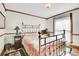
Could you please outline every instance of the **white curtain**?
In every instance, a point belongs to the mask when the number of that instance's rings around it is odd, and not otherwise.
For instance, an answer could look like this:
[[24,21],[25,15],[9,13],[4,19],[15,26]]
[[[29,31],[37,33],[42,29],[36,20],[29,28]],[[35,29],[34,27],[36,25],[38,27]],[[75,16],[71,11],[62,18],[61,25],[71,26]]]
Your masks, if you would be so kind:
[[70,21],[70,17],[61,17],[63,18],[59,18],[55,19],[55,34],[58,34],[63,33],[63,30],[66,30],[66,35],[65,33],[66,41],[69,42],[70,42],[70,37],[71,37],[70,33],[71,29],[70,26],[71,28]]

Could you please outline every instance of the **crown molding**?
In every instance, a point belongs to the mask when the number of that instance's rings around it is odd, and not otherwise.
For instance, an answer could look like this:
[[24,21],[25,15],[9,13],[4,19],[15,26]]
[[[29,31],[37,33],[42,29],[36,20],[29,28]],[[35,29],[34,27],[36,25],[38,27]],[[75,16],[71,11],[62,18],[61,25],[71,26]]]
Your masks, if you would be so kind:
[[46,19],[50,19],[50,18],[58,16],[69,12],[74,11],[79,9],[79,7],[73,9],[60,13],[49,17]]
[[4,9],[6,12],[6,8],[4,3],[2,3]]
[[14,10],[6,8],[5,4],[3,2],[2,4],[3,6],[5,11],[8,11],[17,13],[26,15],[35,17],[43,19],[47,19],[47,18],[35,15],[27,13]]
[[39,16],[27,13],[22,12],[9,9],[6,9],[6,11],[14,12],[17,13],[26,15],[35,17],[43,19],[47,19],[46,18]]
[[2,12],[0,10],[0,14],[4,17],[4,26],[5,27],[1,28],[0,29],[5,29],[6,23],[6,18]]
[[5,11],[16,12],[16,13],[25,14],[26,15],[35,17],[47,20],[53,17],[54,17],[67,13],[72,11],[77,10],[79,9],[79,7],[66,11],[52,16],[48,17],[43,17],[31,14],[27,13],[14,10],[13,10],[6,8],[5,4],[3,3],[2,2],[3,8],[4,6]]

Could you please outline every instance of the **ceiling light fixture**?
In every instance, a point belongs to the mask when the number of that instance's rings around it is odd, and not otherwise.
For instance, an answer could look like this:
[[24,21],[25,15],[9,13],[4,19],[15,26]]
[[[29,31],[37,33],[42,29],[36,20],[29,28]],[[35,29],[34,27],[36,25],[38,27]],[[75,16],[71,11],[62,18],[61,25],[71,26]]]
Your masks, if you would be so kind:
[[50,3],[45,3],[44,2],[45,8],[50,9],[52,6],[52,4]]

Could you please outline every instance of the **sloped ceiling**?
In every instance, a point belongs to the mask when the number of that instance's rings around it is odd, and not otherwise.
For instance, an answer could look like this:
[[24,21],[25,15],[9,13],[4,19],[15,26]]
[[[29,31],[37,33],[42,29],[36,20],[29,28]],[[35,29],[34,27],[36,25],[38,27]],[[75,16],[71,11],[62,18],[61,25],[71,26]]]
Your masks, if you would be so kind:
[[52,8],[48,9],[45,8],[44,3],[5,3],[5,7],[9,9],[22,12],[31,14],[43,17],[47,18],[48,17],[58,14],[62,12],[66,12],[65,11],[73,9],[79,7],[79,4],[77,3],[52,3]]

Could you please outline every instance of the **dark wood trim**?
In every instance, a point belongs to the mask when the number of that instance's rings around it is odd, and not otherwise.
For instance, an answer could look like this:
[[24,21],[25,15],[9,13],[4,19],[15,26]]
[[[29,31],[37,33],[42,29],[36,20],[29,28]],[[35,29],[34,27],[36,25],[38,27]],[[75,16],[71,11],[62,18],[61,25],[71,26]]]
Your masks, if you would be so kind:
[[5,34],[1,34],[0,37],[4,36],[5,35],[15,34],[17,33],[3,33]]
[[[0,37],[1,37],[5,35],[10,35],[15,34],[17,33],[3,33],[5,34],[1,34]],[[35,32],[26,32],[27,34],[30,33],[37,33]],[[52,33],[54,32],[50,32],[48,33]],[[22,34],[23,34],[23,33],[22,32]]]
[[1,28],[0,29],[5,29],[6,22],[6,18],[2,12],[0,10],[0,14],[4,17],[4,26],[5,27]]
[[79,7],[73,9],[60,13],[49,17],[46,19],[49,19],[53,17],[61,15],[72,11],[77,10],[79,9]]
[[6,8],[4,3],[2,3],[4,9],[6,12]]
[[72,37],[73,31],[73,15],[74,14],[70,13],[70,20],[71,24],[70,22],[71,28],[71,43],[73,43],[73,35]]
[[71,35],[75,35],[79,36],[79,34],[73,34]]
[[41,33],[39,31],[38,33],[39,37],[38,35],[39,41],[39,55],[40,57],[40,53],[41,43],[41,39],[40,41],[41,37]]
[[5,18],[4,14],[0,11],[1,15]]
[[48,20],[48,18],[44,18],[47,20]]
[[43,19],[47,19],[46,18],[39,16],[27,13],[22,12],[9,9],[6,9],[6,11],[14,12],[17,13],[26,15],[35,17]]
[[6,8],[4,3],[2,3],[3,7],[4,7],[5,11],[9,11],[18,13],[27,15],[40,18],[48,20],[49,19],[53,17],[61,15],[65,13],[72,12],[70,11],[78,10],[79,8],[79,7],[66,11],[52,16],[48,17],[47,18],[34,15],[22,12],[9,9]]
[[73,32],[73,18],[72,13],[70,13],[70,17],[71,23],[71,35]]
[[55,18],[53,18],[53,34],[55,34]]
[[9,11],[18,13],[27,15],[39,18],[46,19],[47,21],[47,18],[35,15],[31,14],[18,11],[13,10],[6,8],[5,4],[3,2],[2,4],[3,6],[5,11]]
[[[5,34],[1,34],[0,37],[6,35],[17,34],[15,33],[3,33]],[[37,33],[35,32],[30,32],[33,33]],[[28,33],[30,33],[29,31]]]
[[19,51],[21,49],[24,51],[22,52],[26,52],[21,48],[17,49],[13,51],[9,52],[3,55],[7,55],[7,56],[12,53]]
[[1,34],[0,37],[4,36],[6,34]]

